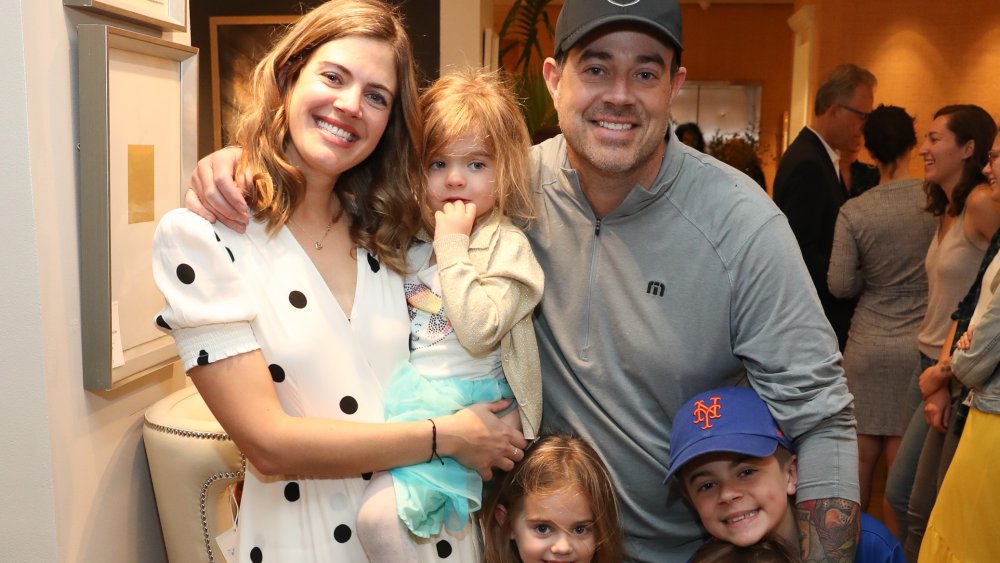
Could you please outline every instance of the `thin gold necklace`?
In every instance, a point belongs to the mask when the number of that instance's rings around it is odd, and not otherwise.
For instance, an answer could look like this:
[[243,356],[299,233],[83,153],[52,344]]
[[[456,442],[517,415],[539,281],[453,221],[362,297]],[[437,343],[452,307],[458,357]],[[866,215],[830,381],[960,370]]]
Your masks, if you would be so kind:
[[[332,217],[322,236],[317,240],[313,241],[312,246],[313,244],[314,249],[318,251],[324,248],[323,244],[334,224],[338,222],[343,213],[343,207]],[[293,220],[292,220],[303,234],[308,238],[310,238],[301,225]]]

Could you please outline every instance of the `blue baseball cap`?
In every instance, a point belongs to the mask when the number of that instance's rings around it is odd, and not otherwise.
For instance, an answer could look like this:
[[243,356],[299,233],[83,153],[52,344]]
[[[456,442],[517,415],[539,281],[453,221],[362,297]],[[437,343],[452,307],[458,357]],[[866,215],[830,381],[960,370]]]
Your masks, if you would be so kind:
[[669,467],[665,482],[677,473],[679,469],[694,458],[708,453],[727,452],[756,457],[765,457],[773,455],[779,445],[794,452],[791,442],[780,429],[764,401],[752,389],[745,387],[727,387],[699,393],[682,406],[674,417],[671,434]]

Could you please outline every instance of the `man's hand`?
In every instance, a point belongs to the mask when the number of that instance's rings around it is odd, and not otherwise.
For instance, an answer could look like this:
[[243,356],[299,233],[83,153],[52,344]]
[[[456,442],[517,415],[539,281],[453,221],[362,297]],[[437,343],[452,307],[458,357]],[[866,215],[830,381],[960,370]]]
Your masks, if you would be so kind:
[[800,535],[803,562],[853,562],[860,533],[860,506],[855,502],[838,498],[827,498],[800,502],[796,507],[796,513]]
[[434,236],[435,240],[451,234],[461,234],[470,235],[476,218],[476,204],[459,200],[445,203],[443,209],[435,212],[435,229]]
[[238,147],[228,147],[210,154],[199,161],[189,180],[188,189],[185,195],[185,206],[193,212],[213,223],[218,219],[226,226],[240,233],[245,231],[249,216],[244,194],[250,187],[252,180],[247,174],[237,183],[234,179],[236,166],[243,150]]

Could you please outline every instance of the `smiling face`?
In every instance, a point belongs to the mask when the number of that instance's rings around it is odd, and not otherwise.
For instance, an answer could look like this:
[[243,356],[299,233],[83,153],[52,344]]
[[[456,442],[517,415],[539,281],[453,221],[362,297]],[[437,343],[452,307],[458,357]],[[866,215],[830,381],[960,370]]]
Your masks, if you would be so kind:
[[427,168],[427,186],[426,203],[431,211],[440,211],[446,202],[459,200],[476,204],[478,218],[491,213],[496,200],[495,187],[496,161],[484,143],[472,135],[465,135],[443,146],[439,154],[431,155]]
[[992,148],[987,154],[987,162],[982,171],[986,178],[991,190],[991,198],[995,201],[1000,201],[1000,182],[997,181],[1000,176],[1000,134],[994,140]]
[[[525,496],[521,509],[518,513],[510,515],[510,537],[516,544],[522,563],[563,562],[588,563],[592,561],[596,548],[595,519],[588,496],[576,486],[549,494],[529,494]],[[496,516],[502,525],[507,513],[501,506]]]
[[791,459],[782,466],[775,455],[762,458],[753,458],[738,454],[721,452],[708,454],[694,459],[681,470],[681,482],[702,523],[711,535],[721,540],[743,547],[755,544],[766,536],[777,536],[789,541],[798,541],[788,496],[795,493],[797,480],[796,463]]
[[327,187],[336,181],[340,174],[360,163],[372,153],[384,133],[391,114],[392,102],[397,90],[396,68],[392,49],[386,42],[359,36],[349,36],[327,42],[316,49],[302,69],[287,97],[286,110],[291,143],[286,149],[288,160],[306,176],[308,185],[318,184]]
[[925,180],[941,186],[948,193],[961,182],[965,160],[971,157],[973,152],[974,142],[970,140],[964,144],[958,144],[955,134],[948,127],[949,119],[948,115],[942,115],[933,121],[920,148],[919,154],[923,157]]
[[569,50],[561,66],[552,58],[545,60],[543,73],[559,117],[559,125],[567,142],[570,161],[582,175],[618,176],[623,182],[649,184],[655,177],[662,159],[656,158],[665,148],[665,135],[669,125],[671,104],[684,80],[687,71],[682,68],[671,78],[670,65],[674,55],[673,49],[656,36],[639,29],[614,27],[589,39],[581,40]]

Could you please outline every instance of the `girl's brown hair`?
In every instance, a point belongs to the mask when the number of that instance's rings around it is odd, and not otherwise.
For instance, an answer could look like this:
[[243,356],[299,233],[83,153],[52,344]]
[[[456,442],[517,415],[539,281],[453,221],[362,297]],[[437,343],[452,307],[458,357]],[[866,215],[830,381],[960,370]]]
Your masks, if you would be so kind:
[[789,546],[780,539],[765,537],[755,544],[749,546],[741,547],[715,538],[711,539],[700,547],[688,562],[690,563],[801,563],[801,558],[798,553],[798,546]]
[[[528,153],[530,146],[530,135],[509,81],[498,72],[490,72],[480,69],[467,69],[443,76],[421,95],[420,106],[424,119],[424,141],[421,151],[421,159],[425,173],[432,157],[443,154],[448,144],[464,136],[470,136],[481,142],[496,161],[495,194],[499,212],[524,228],[534,216],[534,202],[528,186]],[[420,185],[418,196],[428,224],[431,215],[425,204],[426,179],[425,174]]]
[[[524,508],[525,498],[530,495],[547,495],[573,489],[581,491],[587,496],[594,516],[594,531],[596,538],[595,563],[619,563],[625,560],[621,522],[615,491],[608,470],[594,449],[584,439],[566,435],[548,435],[538,439],[528,449],[524,458],[496,484],[488,496],[480,513],[485,539],[484,563],[522,563],[516,545],[510,540],[511,524]],[[507,515],[502,525],[493,517],[498,506],[506,507]]]
[[286,222],[304,196],[305,179],[302,173],[288,161],[285,151],[291,141],[286,112],[286,106],[296,80],[316,49],[332,40],[354,36],[384,41],[393,50],[398,84],[386,129],[373,152],[365,160],[340,175],[334,192],[351,218],[351,239],[377,256],[388,266],[399,273],[405,271],[405,253],[419,224],[419,212],[410,187],[420,181],[421,175],[417,153],[422,131],[411,45],[397,10],[378,0],[330,0],[304,15],[277,42],[254,70],[249,87],[251,97],[235,134],[235,142],[244,148],[238,172],[249,171],[255,180],[247,196],[254,218],[267,221],[269,232],[274,232]]
[[982,172],[987,160],[987,154],[997,133],[997,127],[992,117],[981,107],[969,104],[944,106],[934,114],[934,118],[946,116],[948,130],[954,134],[956,144],[960,146],[973,141],[973,154],[963,162],[962,176],[958,184],[952,191],[950,204],[946,194],[940,185],[928,182],[924,184],[927,198],[926,210],[938,217],[946,213],[953,216],[959,216],[964,209],[965,202],[970,192],[977,186],[986,180]]

